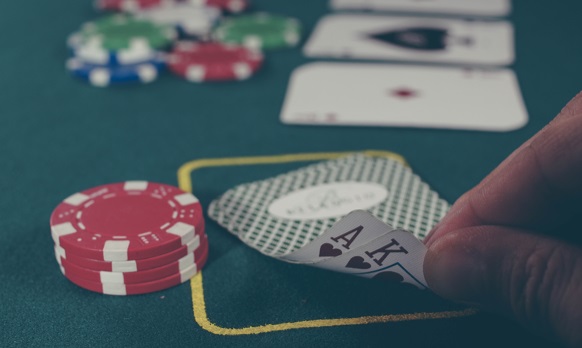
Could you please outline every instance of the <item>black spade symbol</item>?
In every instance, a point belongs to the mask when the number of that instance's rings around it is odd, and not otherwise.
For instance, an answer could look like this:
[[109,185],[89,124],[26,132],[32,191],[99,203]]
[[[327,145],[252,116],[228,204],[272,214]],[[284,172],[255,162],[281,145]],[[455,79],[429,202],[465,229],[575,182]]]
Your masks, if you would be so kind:
[[403,48],[424,51],[437,51],[444,50],[447,46],[446,41],[448,34],[447,30],[441,28],[419,27],[412,27],[397,30],[385,31],[368,35],[370,38],[385,43]]

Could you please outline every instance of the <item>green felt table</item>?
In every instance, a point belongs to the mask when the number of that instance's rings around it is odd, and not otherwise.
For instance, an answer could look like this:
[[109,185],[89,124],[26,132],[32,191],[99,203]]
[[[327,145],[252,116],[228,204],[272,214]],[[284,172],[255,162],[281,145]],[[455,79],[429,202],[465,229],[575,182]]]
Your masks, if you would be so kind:
[[[356,346],[533,346],[549,344],[502,317],[472,310],[444,301],[433,294],[275,261],[249,248],[209,219],[205,228],[210,240],[210,257],[201,277],[176,287],[153,294],[125,297],[107,296],[83,290],[64,279],[54,258],[48,219],[53,208],[68,195],[100,184],[130,180],[146,180],[178,185],[178,169],[187,162],[202,159],[375,149],[397,152],[405,157],[414,170],[450,203],[478,182],[518,145],[544,126],[580,88],[582,48],[579,42],[581,1],[569,0],[553,3],[537,0],[515,2],[511,19],[516,27],[517,73],[530,116],[529,124],[517,131],[502,133],[420,129],[286,126],[277,120],[291,71],[309,61],[298,48],[267,53],[265,66],[254,78],[242,83],[192,84],[167,74],[153,84],[99,89],[72,78],[65,73],[65,38],[83,22],[99,16],[88,1],[66,0],[58,1],[0,1],[0,189],[0,346],[39,346],[241,346]],[[208,167],[184,172],[204,206],[227,189],[239,183],[266,178],[306,164],[296,163]],[[255,0],[253,8],[300,18],[308,34],[320,17],[330,11],[324,0],[280,1]]]

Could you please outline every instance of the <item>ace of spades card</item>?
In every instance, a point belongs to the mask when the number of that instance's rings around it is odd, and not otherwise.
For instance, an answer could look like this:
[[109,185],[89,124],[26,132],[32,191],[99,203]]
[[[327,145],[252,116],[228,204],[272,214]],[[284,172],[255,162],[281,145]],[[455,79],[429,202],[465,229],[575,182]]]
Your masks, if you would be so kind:
[[510,13],[511,7],[511,0],[428,0],[430,1],[409,0],[330,0],[330,6],[335,10],[361,10],[382,11],[401,12],[432,13],[437,13],[457,15],[484,16],[504,16]]
[[361,59],[442,63],[481,66],[503,66],[512,64],[514,59],[513,26],[507,21],[486,21],[417,17],[399,17],[359,14],[336,14],[326,16],[320,20],[304,48],[304,55],[311,57],[322,57],[346,59]]
[[420,240],[445,214],[449,206],[443,199],[407,167],[397,160],[385,157],[374,157],[359,153],[337,159],[318,163],[265,180],[240,185],[226,192],[211,203],[208,210],[208,215],[249,246],[269,256],[288,262],[306,265],[370,278],[385,279],[411,284],[421,289],[427,288],[422,269],[426,248]]

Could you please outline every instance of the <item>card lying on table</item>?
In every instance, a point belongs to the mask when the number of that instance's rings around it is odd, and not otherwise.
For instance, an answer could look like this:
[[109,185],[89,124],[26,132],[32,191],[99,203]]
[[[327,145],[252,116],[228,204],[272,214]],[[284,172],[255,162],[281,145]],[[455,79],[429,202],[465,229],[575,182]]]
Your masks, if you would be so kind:
[[435,128],[489,131],[508,131],[518,129],[527,123],[528,117],[517,79],[512,71],[507,69],[465,69],[459,68],[380,64],[346,63],[311,63],[296,69],[291,78],[280,118],[283,123],[290,124],[344,126],[382,126]]
[[433,0],[427,1],[409,0],[330,0],[330,6],[336,10],[360,10],[383,11],[417,12],[428,13],[436,13],[460,15],[481,16],[504,16],[510,13],[511,7],[510,0]]
[[304,48],[305,55],[312,57],[325,57],[345,59],[361,59],[428,62],[485,66],[500,66],[512,64],[514,60],[514,42],[512,25],[506,21],[484,21],[419,17],[402,17],[356,14],[339,14],[325,16],[320,20]]
[[242,240],[247,245],[265,254],[282,260],[361,276],[395,280],[413,284],[420,288],[427,288],[422,271],[425,248],[421,240],[444,215],[450,206],[443,199],[407,167],[395,159],[354,154],[350,156],[311,165],[273,178],[241,185],[229,190],[210,204],[208,211],[209,216]]

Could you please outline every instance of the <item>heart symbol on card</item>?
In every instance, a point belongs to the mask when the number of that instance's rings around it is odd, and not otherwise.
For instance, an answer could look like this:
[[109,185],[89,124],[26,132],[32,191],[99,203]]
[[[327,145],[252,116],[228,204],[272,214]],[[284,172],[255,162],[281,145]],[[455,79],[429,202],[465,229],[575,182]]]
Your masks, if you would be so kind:
[[345,267],[350,268],[364,269],[368,269],[371,268],[371,264],[365,261],[362,257],[358,256],[354,256],[356,257],[352,257],[346,265]]
[[319,255],[321,257],[333,256],[332,257],[338,256],[342,254],[342,252],[340,249],[334,248],[334,246],[328,243],[325,243],[321,245]]

